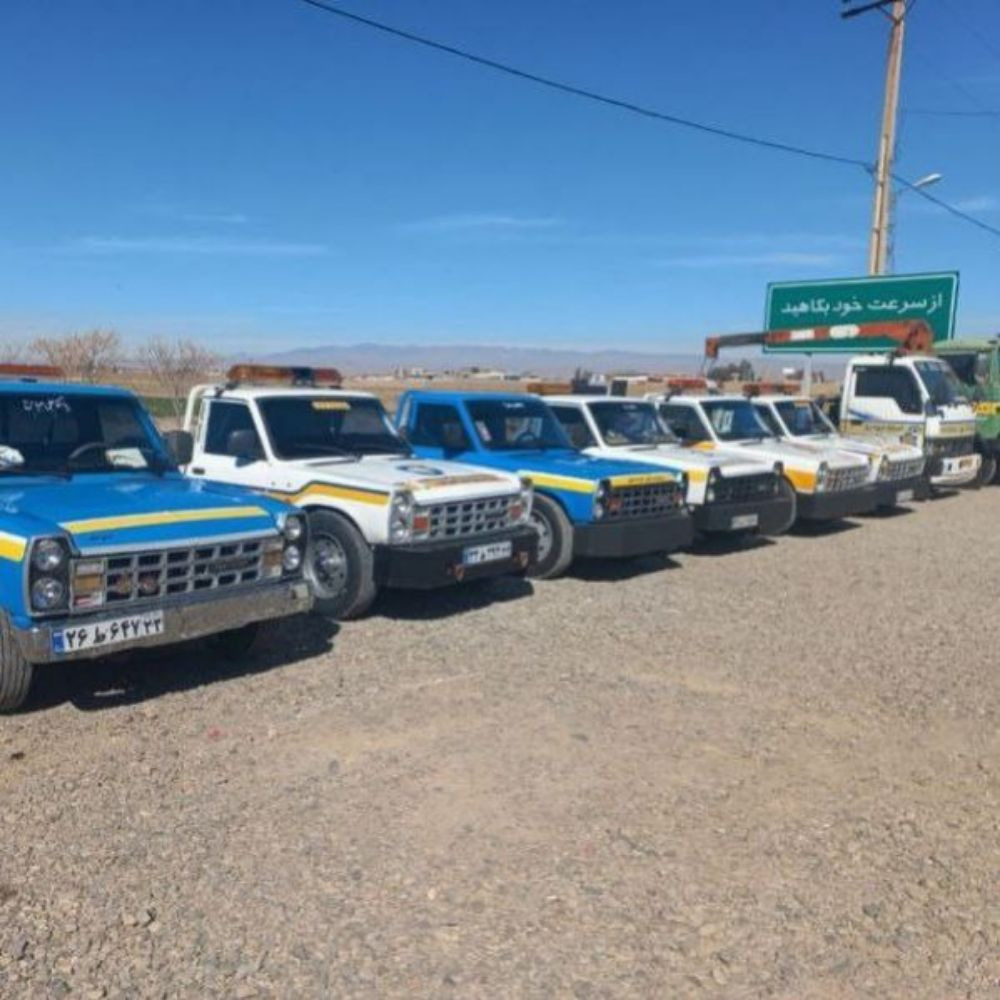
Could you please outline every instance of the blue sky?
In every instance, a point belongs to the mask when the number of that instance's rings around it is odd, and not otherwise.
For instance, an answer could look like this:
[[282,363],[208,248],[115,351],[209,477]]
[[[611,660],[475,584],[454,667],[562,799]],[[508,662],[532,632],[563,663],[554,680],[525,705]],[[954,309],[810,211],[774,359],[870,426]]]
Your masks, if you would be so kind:
[[[259,350],[341,342],[488,342],[562,346],[697,349],[705,332],[758,327],[767,281],[864,273],[871,183],[863,171],[797,159],[680,130],[534,87],[348,24],[292,0],[5,0],[0,11],[0,221],[0,334],[10,337],[111,325],[132,341],[153,333],[200,337],[223,349]],[[865,159],[873,159],[888,25],[877,13],[842,23],[837,0],[718,0],[713,4],[648,0],[611,4],[589,0],[359,0],[344,6],[485,55],[673,113]],[[1000,110],[1000,5],[994,0],[925,0],[914,7],[909,26],[899,171],[911,179],[940,170],[936,194],[1000,226],[1000,116],[931,116],[917,112]],[[996,292],[1000,242],[905,194],[899,205],[896,271],[961,270],[960,328],[968,333],[1000,330]]]

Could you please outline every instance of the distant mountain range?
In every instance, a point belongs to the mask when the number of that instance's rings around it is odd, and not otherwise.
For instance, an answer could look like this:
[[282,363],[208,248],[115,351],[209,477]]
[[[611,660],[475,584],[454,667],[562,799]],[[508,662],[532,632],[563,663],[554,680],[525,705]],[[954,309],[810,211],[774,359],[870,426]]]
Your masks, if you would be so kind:
[[693,353],[649,352],[618,349],[586,350],[467,344],[437,345],[356,343],[294,349],[266,354],[242,355],[233,359],[239,361],[262,361],[281,364],[333,365],[346,374],[376,374],[389,373],[398,368],[424,368],[431,371],[478,369],[552,376],[569,376],[578,368],[599,372],[696,372],[701,364],[701,357]]

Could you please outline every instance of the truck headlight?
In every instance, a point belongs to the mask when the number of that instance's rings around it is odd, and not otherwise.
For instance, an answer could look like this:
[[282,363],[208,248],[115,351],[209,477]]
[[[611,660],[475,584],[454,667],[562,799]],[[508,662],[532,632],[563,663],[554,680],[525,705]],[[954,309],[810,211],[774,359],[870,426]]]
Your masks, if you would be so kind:
[[607,512],[607,506],[608,496],[610,489],[609,483],[605,480],[601,480],[593,497],[593,516],[595,520],[603,519]]
[[708,481],[705,494],[705,503],[713,503],[716,499],[716,485],[720,475],[718,466],[713,466],[709,472]]
[[410,539],[412,532],[413,495],[407,490],[402,490],[393,495],[390,507],[390,522],[389,526],[390,542],[404,542]]
[[65,604],[66,588],[60,579],[46,575],[35,580],[31,588],[31,600],[33,608],[44,611],[53,610]]
[[533,486],[531,480],[523,476],[520,480],[520,489],[518,498],[515,502],[515,508],[511,511],[513,520],[517,523],[526,523],[530,520],[530,515],[533,503]]
[[818,492],[822,492],[826,487],[828,475],[828,463],[824,461],[819,464],[816,475],[815,482],[815,490]]
[[305,525],[304,518],[299,515],[288,515],[284,521],[283,530],[284,539],[288,542],[293,543],[299,542],[303,537],[305,533]]
[[64,565],[67,559],[67,552],[64,544],[61,540],[54,538],[44,538],[35,543],[32,554],[32,567],[40,573],[53,573]]
[[302,565],[303,559],[302,551],[298,546],[293,544],[286,547],[283,552],[282,557],[282,567],[285,573],[293,573],[300,569]]

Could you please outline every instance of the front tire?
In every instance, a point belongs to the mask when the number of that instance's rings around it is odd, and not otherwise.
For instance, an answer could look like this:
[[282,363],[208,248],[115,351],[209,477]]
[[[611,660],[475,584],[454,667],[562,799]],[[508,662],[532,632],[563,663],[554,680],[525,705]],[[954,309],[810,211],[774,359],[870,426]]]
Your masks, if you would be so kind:
[[993,483],[996,478],[998,469],[998,461],[996,455],[993,453],[980,452],[982,462],[979,473],[977,485],[981,487]]
[[773,531],[769,533],[772,536],[778,536],[787,533],[794,524],[797,518],[797,495],[793,486],[783,475],[779,479],[778,495],[783,499],[790,500],[791,502],[789,513],[785,521],[776,527]]
[[527,576],[541,579],[550,579],[560,576],[568,569],[573,557],[573,531],[571,523],[562,508],[556,501],[536,493],[533,502],[530,522],[538,534],[538,560],[527,570]]
[[33,665],[25,659],[16,640],[6,615],[0,615],[0,713],[7,713],[15,711],[23,705],[28,696],[33,676]]
[[368,609],[376,596],[377,589],[374,577],[374,560],[372,550],[360,533],[347,519],[331,511],[317,510],[309,513],[309,543],[306,559],[306,574],[315,596],[314,612],[339,621],[359,617]]

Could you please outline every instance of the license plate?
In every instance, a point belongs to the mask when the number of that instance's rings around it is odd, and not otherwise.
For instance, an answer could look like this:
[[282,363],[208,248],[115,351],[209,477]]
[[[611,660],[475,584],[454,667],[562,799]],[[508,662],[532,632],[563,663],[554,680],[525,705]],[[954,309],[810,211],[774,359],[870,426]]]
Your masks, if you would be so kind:
[[51,640],[53,653],[62,654],[95,648],[111,646],[129,640],[162,634],[164,630],[164,617],[162,609],[95,623],[88,623],[56,630],[52,634]]
[[510,558],[513,551],[512,541],[505,541],[466,547],[463,551],[462,564],[468,566]]
[[734,516],[731,520],[731,529],[741,529],[757,527],[759,523],[759,515],[755,513]]
[[896,496],[896,503],[905,503],[914,500],[914,490],[910,489],[905,490],[897,491]]

